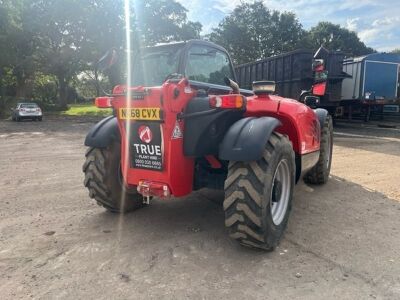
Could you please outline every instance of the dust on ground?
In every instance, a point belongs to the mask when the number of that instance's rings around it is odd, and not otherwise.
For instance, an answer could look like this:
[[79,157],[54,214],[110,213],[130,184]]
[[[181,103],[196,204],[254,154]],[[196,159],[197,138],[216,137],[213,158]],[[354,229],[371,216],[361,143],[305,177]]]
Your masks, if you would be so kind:
[[310,186],[300,183],[296,188],[293,208],[286,234],[276,251],[269,253],[243,248],[230,239],[225,231],[222,207],[218,203],[223,194],[205,189],[182,199],[154,200],[149,207],[124,216],[107,213],[90,199],[83,185],[83,174],[81,170],[85,149],[83,139],[94,120],[63,118],[55,118],[37,122],[22,122],[0,121],[0,294],[2,299],[111,299],[160,299],[224,299],[400,299],[400,196],[398,183],[400,176],[400,129],[380,129],[373,125],[339,123],[336,127],[332,176],[325,186]]

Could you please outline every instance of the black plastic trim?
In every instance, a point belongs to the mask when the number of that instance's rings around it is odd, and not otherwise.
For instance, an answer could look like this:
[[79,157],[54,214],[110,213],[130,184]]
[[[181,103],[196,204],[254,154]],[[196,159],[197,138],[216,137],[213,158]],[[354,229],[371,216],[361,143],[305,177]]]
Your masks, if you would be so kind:
[[118,126],[117,118],[113,116],[110,116],[97,123],[91,128],[86,137],[84,142],[85,146],[99,148],[105,148],[110,145],[112,141],[120,141],[120,134]]
[[254,117],[248,117],[238,121],[232,125],[229,129],[220,145],[219,154],[219,158],[223,160],[236,161],[253,161],[261,158],[265,147],[272,133],[281,123],[278,119],[271,117],[262,117],[258,118]]
[[185,118],[185,125],[183,141],[184,147],[184,152],[185,156],[200,157],[206,155],[218,155],[220,141],[224,138],[225,134],[234,123],[243,117],[244,111],[231,109],[210,109],[209,101],[209,97],[196,97],[189,101],[189,102],[181,117]]

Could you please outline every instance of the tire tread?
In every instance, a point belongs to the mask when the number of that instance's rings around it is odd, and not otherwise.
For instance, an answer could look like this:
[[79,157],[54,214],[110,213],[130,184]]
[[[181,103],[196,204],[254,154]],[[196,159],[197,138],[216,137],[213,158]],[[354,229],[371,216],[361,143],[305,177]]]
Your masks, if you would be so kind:
[[269,241],[265,233],[262,210],[265,204],[263,200],[264,188],[264,183],[266,176],[266,170],[269,164],[268,161],[273,156],[278,144],[291,143],[286,137],[278,133],[273,132],[265,148],[263,156],[260,160],[248,163],[232,161],[229,165],[227,178],[225,184],[225,199],[223,204],[223,208],[225,212],[225,224],[228,229],[230,237],[236,240],[245,246],[267,250],[272,250],[277,243]]
[[[109,176],[118,176],[118,174],[111,174],[107,168],[106,162],[113,150],[111,149],[104,149],[89,147],[86,151],[85,156],[86,158],[83,164],[82,169],[85,175],[83,185],[89,189],[89,197],[94,199],[97,203],[99,205],[112,212],[123,213],[136,209],[143,206],[141,195],[134,193],[127,193],[124,188],[120,188],[119,194],[112,190],[108,182]],[[121,207],[121,197],[125,197],[125,203],[124,207]]]

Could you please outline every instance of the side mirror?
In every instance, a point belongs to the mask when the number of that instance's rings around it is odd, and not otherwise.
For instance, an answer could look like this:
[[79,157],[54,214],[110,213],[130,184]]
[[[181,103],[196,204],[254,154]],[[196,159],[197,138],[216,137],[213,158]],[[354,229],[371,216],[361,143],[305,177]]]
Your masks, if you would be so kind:
[[304,101],[305,105],[306,105],[312,108],[316,108],[320,102],[320,98],[315,96],[311,96],[311,95],[309,96],[305,96]]
[[118,57],[116,49],[113,48],[108,51],[97,61],[96,66],[96,70],[102,72],[107,70],[117,63]]

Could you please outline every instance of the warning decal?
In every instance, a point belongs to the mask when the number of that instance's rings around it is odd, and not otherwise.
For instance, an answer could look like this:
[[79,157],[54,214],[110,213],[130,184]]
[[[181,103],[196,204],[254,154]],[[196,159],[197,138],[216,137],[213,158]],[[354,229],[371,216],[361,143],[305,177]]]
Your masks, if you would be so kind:
[[184,137],[183,136],[182,131],[178,122],[179,121],[176,121],[174,129],[172,135],[172,139],[176,139]]
[[131,147],[130,146],[131,158],[131,167],[136,168],[158,170],[162,170],[163,151],[162,146],[161,129],[161,125],[157,123],[147,124],[139,122],[134,122],[131,126],[131,137],[130,141]]

